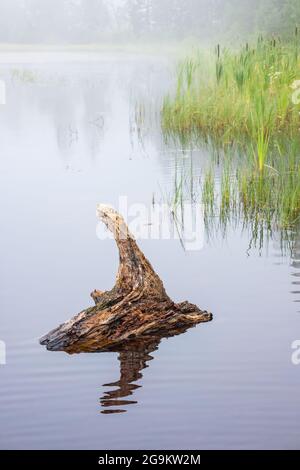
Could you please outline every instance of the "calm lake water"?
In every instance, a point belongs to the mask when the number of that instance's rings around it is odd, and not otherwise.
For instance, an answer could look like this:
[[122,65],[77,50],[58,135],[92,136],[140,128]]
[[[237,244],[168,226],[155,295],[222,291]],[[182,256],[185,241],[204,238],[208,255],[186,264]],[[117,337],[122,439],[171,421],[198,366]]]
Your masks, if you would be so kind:
[[[178,168],[193,174],[192,200],[197,193],[201,171],[211,156],[206,149],[183,150],[163,141],[155,115],[162,96],[172,84],[173,62],[161,57],[124,54],[106,55],[64,55],[50,54],[0,55],[0,77],[6,84],[6,104],[0,105],[0,192],[1,234],[0,339],[6,343],[6,365],[0,365],[0,448],[5,449],[222,449],[240,448],[300,449],[300,367],[292,364],[292,343],[300,337],[300,232],[292,234],[294,242],[291,252],[282,250],[278,233],[259,249],[250,248],[251,232],[238,223],[229,226],[225,238],[221,230],[215,230],[212,237],[204,237],[203,248],[185,251],[180,240],[140,240],[139,244],[164,282],[168,293],[175,301],[188,300],[214,313],[213,322],[200,325],[177,337],[162,340],[154,352],[141,351],[119,360],[117,352],[69,355],[63,352],[50,352],[38,344],[38,337],[93,303],[88,294],[95,288],[103,290],[113,286],[119,257],[113,240],[99,240],[95,208],[100,201],[118,206],[120,196],[127,196],[128,204],[139,203],[150,209],[153,200],[160,202],[174,199],[174,184]],[[149,109],[152,117],[143,115]]]

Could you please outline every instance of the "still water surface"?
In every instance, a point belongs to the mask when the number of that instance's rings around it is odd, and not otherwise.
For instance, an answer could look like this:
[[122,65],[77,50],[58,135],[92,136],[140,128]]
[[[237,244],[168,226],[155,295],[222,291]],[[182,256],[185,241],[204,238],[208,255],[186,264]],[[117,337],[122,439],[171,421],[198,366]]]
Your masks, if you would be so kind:
[[201,170],[210,156],[206,149],[186,153],[163,142],[156,119],[143,118],[143,109],[157,110],[162,95],[171,85],[173,61],[153,56],[113,55],[65,56],[51,55],[1,56],[0,77],[6,84],[6,104],[0,107],[1,316],[0,321],[0,339],[6,343],[7,365],[0,365],[0,448],[5,449],[90,449],[129,449],[300,448],[300,367],[291,363],[292,342],[300,338],[300,233],[295,232],[292,253],[283,253],[277,235],[261,250],[249,249],[251,234],[238,224],[229,227],[225,239],[220,231],[205,241],[202,250],[185,251],[179,240],[141,240],[140,245],[163,280],[168,293],[175,301],[188,300],[214,313],[213,322],[200,325],[177,337],[162,340],[156,349],[118,357],[117,353],[68,355],[62,352],[49,352],[37,343],[40,336],[92,303],[89,294],[94,288],[105,290],[113,285],[118,262],[117,250],[112,240],[99,240],[96,235],[95,207],[99,201],[118,205],[119,195],[127,196],[129,203],[144,203],[149,208],[153,200],[166,200],[171,193],[177,168],[192,163],[195,192]]

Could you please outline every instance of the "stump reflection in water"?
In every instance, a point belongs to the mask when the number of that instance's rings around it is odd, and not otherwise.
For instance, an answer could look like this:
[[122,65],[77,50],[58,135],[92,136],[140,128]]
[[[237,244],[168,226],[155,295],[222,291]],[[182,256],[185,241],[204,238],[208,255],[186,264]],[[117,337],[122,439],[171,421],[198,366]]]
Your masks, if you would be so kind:
[[[135,390],[141,388],[142,384],[135,384],[143,377],[142,370],[149,367],[148,362],[154,359],[151,353],[158,349],[161,339],[171,337],[186,332],[188,328],[177,328],[164,334],[158,333],[154,335],[142,337],[127,341],[118,347],[110,349],[111,352],[118,352],[118,359],[120,363],[120,375],[117,381],[103,384],[103,387],[112,388],[104,392],[100,399],[101,408],[101,413],[106,414],[123,413],[127,411],[126,406],[139,403],[134,399],[127,399],[134,395]],[[73,354],[85,352],[91,352],[96,353],[102,351],[96,349],[92,343],[87,343],[81,344],[72,348],[68,348],[68,353]]]
[[106,391],[100,399],[101,406],[103,407],[101,413],[105,414],[126,412],[126,409],[120,408],[111,408],[114,407],[123,407],[127,405],[136,404],[136,400],[125,399],[134,394],[134,391],[142,386],[135,383],[135,382],[143,378],[142,370],[148,367],[147,362],[155,359],[149,354],[157,349],[160,341],[160,339],[145,339],[145,341],[140,340],[134,344],[125,346],[119,350],[118,360],[120,361],[120,376],[118,381],[105,384],[102,386],[112,388],[116,387],[118,388]]

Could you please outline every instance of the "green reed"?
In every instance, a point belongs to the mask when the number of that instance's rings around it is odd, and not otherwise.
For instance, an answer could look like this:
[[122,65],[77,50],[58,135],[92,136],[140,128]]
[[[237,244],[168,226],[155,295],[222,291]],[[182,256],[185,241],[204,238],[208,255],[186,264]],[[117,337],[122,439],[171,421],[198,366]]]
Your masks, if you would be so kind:
[[251,139],[253,150],[258,167],[261,172],[267,159],[270,140],[285,132],[299,133],[299,116],[300,106],[293,103],[292,96],[295,88],[300,87],[300,63],[298,59],[298,37],[293,41],[284,44],[279,40],[264,40],[260,38],[253,49],[247,45],[238,52],[232,52],[218,48],[214,54],[197,53],[180,63],[178,67],[176,93],[165,98],[162,109],[162,124],[165,131],[182,133],[195,131],[218,138],[223,146],[230,145],[238,140],[247,138]]
[[226,221],[229,213],[242,215],[245,221],[253,223],[257,231],[259,226],[289,228],[299,220],[300,207],[300,63],[298,50],[300,37],[296,28],[295,37],[289,42],[282,42],[278,37],[271,40],[260,38],[253,47],[248,44],[237,52],[229,51],[218,46],[214,52],[210,53],[198,51],[179,65],[177,79],[176,93],[165,97],[162,109],[162,126],[166,136],[178,136],[183,144],[196,137],[207,145],[223,155],[223,166],[219,191],[217,191],[211,167],[202,182],[202,199],[207,213],[217,210],[220,220]]
[[[245,155],[229,159],[225,156],[225,160],[221,172],[221,182],[217,192],[213,176],[214,171],[210,168],[204,176],[202,187],[202,201],[206,214],[217,216],[224,222],[227,218],[238,217],[248,224],[254,223],[259,224],[269,230],[276,230],[292,228],[300,220],[300,141],[290,146],[288,139],[277,143],[270,157],[270,165],[265,165],[263,173],[253,164],[249,164]],[[285,157],[288,150],[289,158]]]

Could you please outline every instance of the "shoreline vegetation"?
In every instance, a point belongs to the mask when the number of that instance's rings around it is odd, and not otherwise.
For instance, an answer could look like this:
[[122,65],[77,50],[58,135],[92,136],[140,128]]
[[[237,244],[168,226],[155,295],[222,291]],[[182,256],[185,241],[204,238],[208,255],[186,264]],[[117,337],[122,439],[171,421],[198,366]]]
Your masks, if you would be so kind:
[[[220,218],[237,213],[242,214],[245,220],[254,221],[268,229],[275,228],[286,229],[294,227],[300,217],[300,33],[296,27],[294,38],[284,43],[280,38],[265,39],[260,36],[254,46],[247,44],[238,51],[223,49],[218,45],[212,53],[197,51],[179,63],[177,70],[175,93],[164,98],[161,112],[162,128],[167,139],[179,139],[182,145],[189,145],[194,141],[205,143],[212,149],[212,154],[218,154],[218,163],[212,159],[211,166],[202,177],[202,200],[207,214],[215,216],[217,210]],[[222,171],[219,195],[213,177],[216,166],[221,164]]]

